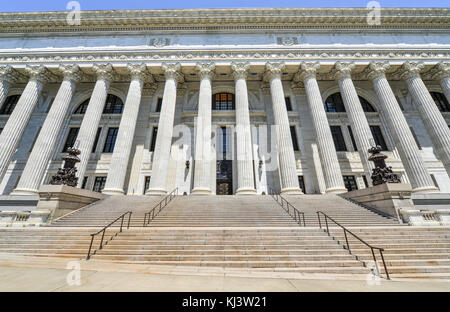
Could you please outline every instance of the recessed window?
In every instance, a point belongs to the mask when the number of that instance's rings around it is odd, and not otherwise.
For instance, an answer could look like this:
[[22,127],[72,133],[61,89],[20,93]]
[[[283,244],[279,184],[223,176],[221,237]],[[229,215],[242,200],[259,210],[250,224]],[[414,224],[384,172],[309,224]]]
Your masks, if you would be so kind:
[[156,108],[156,112],[161,112],[163,100],[164,99],[160,97],[159,99],[158,97]]
[[[342,93],[336,93],[331,95],[326,99],[325,104],[325,108],[326,112],[346,112],[343,100],[341,94]],[[364,112],[376,112],[376,111],[370,103],[365,99],[360,96],[358,96],[359,99]]]
[[358,190],[358,189],[356,181],[355,176],[343,176],[345,186],[348,191]]
[[103,153],[113,153],[117,137],[119,129],[120,128],[109,128],[106,140],[103,151]]
[[150,148],[150,152],[154,152],[156,144],[157,137],[158,131],[158,127],[154,127],[152,132],[152,136]]
[[75,111],[74,114],[85,114],[89,103],[90,99],[85,100],[82,104],[81,103]]
[[287,111],[292,111],[292,105],[290,97],[286,97],[285,99],[286,107]]
[[97,132],[96,135],[93,146],[91,152],[91,153],[95,153],[97,148],[98,142],[101,134],[102,128],[100,127]]
[[347,149],[341,127],[339,126],[330,126],[331,131],[333,139],[335,145],[336,151],[340,152],[344,152],[348,150]]
[[370,126],[370,129],[372,133],[372,135],[375,141],[376,145],[381,146],[383,152],[384,151],[388,151],[388,148],[382,133],[380,126]]
[[8,115],[12,114],[13,111],[20,98],[20,95],[13,95],[7,97],[3,105],[0,110],[0,115]]
[[300,187],[303,193],[306,194],[306,189],[304,180],[304,176],[298,176],[298,179]]
[[212,109],[215,110],[235,110],[235,98],[234,94],[228,93],[219,93],[214,95],[213,96],[212,105]]
[[291,126],[290,129],[292,142],[294,150],[295,151],[299,151],[299,148],[297,135],[295,126]]
[[150,184],[151,178],[150,176],[146,176],[145,179],[144,192],[143,190],[144,195],[149,188],[150,188]]
[[101,193],[103,190],[105,186],[107,177],[101,176],[103,177],[97,177],[96,176],[94,185],[93,190],[95,192]]
[[110,94],[109,94],[106,101],[104,109],[103,114],[122,114],[124,106],[123,101],[118,97],[114,95]]
[[450,112],[450,105],[445,95],[441,93],[437,92],[430,92],[431,95],[436,104],[441,112]]
[[62,151],[64,153],[65,153],[69,150],[68,149],[74,146],[76,139],[78,135],[79,131],[80,128],[70,128],[69,133],[67,137],[66,142]]
[[354,151],[358,151],[358,150],[354,136],[352,130],[351,126],[348,126],[348,129],[352,143],[352,145],[354,149]]

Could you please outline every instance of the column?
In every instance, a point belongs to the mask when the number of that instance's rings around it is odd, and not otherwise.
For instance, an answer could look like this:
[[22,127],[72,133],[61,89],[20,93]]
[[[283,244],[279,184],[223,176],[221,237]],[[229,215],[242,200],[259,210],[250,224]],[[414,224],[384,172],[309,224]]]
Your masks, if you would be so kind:
[[246,63],[232,63],[233,76],[235,80],[236,121],[236,132],[237,168],[237,195],[249,195],[256,194],[254,179],[252,144],[248,95],[247,85],[246,81],[250,65],[247,61]]
[[62,125],[76,89],[76,83],[81,79],[81,73],[78,65],[61,65],[59,68],[60,72],[64,74],[64,79],[55,98],[52,106],[47,116],[28,160],[17,187],[14,191],[13,195],[37,194],[53,152]]
[[437,153],[445,168],[450,177],[450,130],[446,122],[428,90],[420,77],[420,71],[424,68],[424,63],[417,63],[405,62],[402,67],[402,79],[405,79],[407,83],[409,92],[411,93],[412,99],[421,115],[422,119]]
[[338,81],[345,108],[347,113],[358,150],[368,183],[371,185],[371,178],[374,167],[373,163],[367,159],[370,157],[368,150],[371,148],[370,140],[374,139],[364,111],[362,107],[351,77],[351,72],[354,67],[354,63],[346,63],[336,62],[335,67],[336,72],[335,76]]
[[447,98],[447,99],[450,103],[450,63],[439,63],[436,67],[437,71],[433,78],[435,78],[439,79],[442,89]]
[[152,166],[152,172],[149,190],[145,193],[148,195],[163,195],[167,194],[166,186],[167,182],[167,177],[169,164],[169,160],[171,156],[171,150],[173,130],[175,110],[177,94],[177,83],[183,81],[183,77],[180,73],[181,66],[180,63],[170,64],[163,63],[162,66],[166,79],[164,92],[162,106],[158,128],[158,132]]
[[303,80],[307,96],[307,101],[309,106],[311,117],[314,127],[317,139],[317,143],[322,164],[326,187],[326,193],[333,193],[335,194],[347,192],[344,183],[342,174],[340,168],[335,147],[323,102],[316,78],[316,70],[320,67],[319,63],[301,63],[301,69],[300,76]]
[[146,65],[144,64],[128,64],[127,68],[131,75],[131,81],[126,99],[116,142],[110,164],[110,168],[103,193],[111,195],[124,195],[124,187],[127,170],[132,147],[135,130],[142,96],[144,81],[148,75]]
[[81,187],[87,168],[89,160],[94,143],[100,120],[102,116],[110,86],[111,81],[113,78],[113,69],[111,64],[96,64],[92,67],[98,77],[91,97],[78,134],[77,141],[79,141],[79,148],[81,152],[80,158],[81,162],[77,164],[78,174],[78,187]]
[[13,112],[9,118],[0,136],[0,181],[2,180],[12,158],[19,144],[23,134],[26,128],[37,103],[45,82],[49,79],[50,75],[49,71],[43,66],[27,66],[25,70],[30,78]]
[[369,63],[368,74],[369,79],[373,80],[374,88],[380,102],[384,117],[394,140],[394,144],[397,148],[402,161],[403,165],[411,183],[414,192],[425,192],[436,191],[435,187],[417,147],[417,145],[410,130],[407,122],[391,88],[386,78],[385,73],[390,66],[387,62]]
[[212,194],[211,187],[211,136],[211,122],[212,100],[212,93],[211,80],[214,74],[215,64],[213,63],[197,63],[197,69],[200,74],[200,86],[196,134],[194,168],[194,188],[192,192],[193,195],[207,195]]
[[8,65],[4,66],[0,66],[0,108],[2,107],[8,95],[9,90],[11,85],[12,84],[16,81],[18,77],[18,74],[11,66]]
[[300,188],[298,179],[296,162],[290,129],[289,119],[286,106],[284,92],[281,77],[282,72],[285,67],[285,63],[266,63],[266,69],[265,80],[269,80],[272,101],[274,124],[276,127],[277,144],[278,150],[279,168],[281,187],[281,194],[303,194]]

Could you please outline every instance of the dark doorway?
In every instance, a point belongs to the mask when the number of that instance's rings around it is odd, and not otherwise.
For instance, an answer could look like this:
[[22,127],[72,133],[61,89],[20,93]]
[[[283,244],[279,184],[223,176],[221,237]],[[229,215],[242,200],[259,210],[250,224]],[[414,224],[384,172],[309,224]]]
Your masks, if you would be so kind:
[[232,166],[232,161],[228,160],[217,161],[217,181],[216,194],[219,195],[233,195]]

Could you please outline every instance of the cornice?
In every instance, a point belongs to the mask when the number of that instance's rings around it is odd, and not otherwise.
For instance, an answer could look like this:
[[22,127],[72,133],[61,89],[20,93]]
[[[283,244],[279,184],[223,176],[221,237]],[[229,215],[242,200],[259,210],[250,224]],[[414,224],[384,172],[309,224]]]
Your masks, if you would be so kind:
[[58,32],[97,31],[169,30],[200,30],[263,29],[305,29],[312,28],[335,29],[365,29],[369,30],[384,29],[448,29],[450,24],[450,8],[431,8],[427,9],[411,8],[387,8],[381,9],[381,25],[375,26],[367,24],[367,15],[370,9],[364,8],[255,8],[253,9],[192,9],[170,10],[129,10],[81,11],[81,26],[69,25],[66,18],[69,11],[52,12],[0,13],[0,33],[15,33]]

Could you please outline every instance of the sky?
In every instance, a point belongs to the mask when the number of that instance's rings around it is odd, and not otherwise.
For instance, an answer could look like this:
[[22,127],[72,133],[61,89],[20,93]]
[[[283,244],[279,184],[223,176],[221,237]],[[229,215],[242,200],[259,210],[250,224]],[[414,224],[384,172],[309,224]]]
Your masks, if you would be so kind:
[[[145,0],[78,0],[81,10],[103,10],[126,9],[163,9],[186,8],[226,8],[267,7],[366,7],[370,0],[266,0],[173,0],[169,1]],[[42,11],[65,11],[70,0],[0,0],[0,12]],[[450,0],[379,0],[381,7],[450,7]]]

